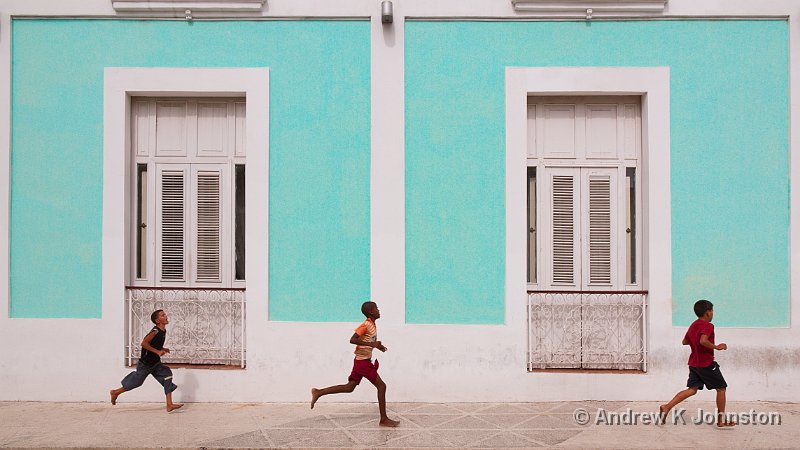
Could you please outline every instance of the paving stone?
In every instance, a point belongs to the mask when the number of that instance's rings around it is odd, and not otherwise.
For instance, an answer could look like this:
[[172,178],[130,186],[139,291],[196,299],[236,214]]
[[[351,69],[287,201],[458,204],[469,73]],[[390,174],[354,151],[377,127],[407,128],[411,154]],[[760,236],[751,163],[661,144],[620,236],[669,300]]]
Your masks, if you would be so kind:
[[454,419],[460,416],[452,415],[424,415],[408,414],[404,414],[402,417],[407,420],[408,420],[421,427],[432,427]]
[[468,447],[498,434],[498,430],[437,430],[436,435],[452,444],[456,447]]
[[383,446],[388,445],[393,441],[397,439],[407,437],[412,434],[417,433],[418,429],[409,429],[380,427],[374,430],[348,430],[348,432],[355,440],[357,444],[367,446]]
[[326,416],[321,415],[309,418],[275,425],[275,427],[286,428],[300,428],[323,429],[327,428],[332,429],[337,428],[336,423]]
[[484,414],[481,412],[474,415],[479,418],[503,428],[510,428],[520,424],[525,421],[529,420],[531,417],[530,413],[525,414],[521,413],[515,414]]
[[388,442],[385,446],[387,448],[446,448],[451,446],[448,442],[431,433],[420,431]]
[[270,441],[264,436],[260,430],[250,432],[236,435],[221,439],[208,442],[202,444],[203,447],[212,448],[260,448],[271,447]]
[[470,446],[474,448],[489,448],[493,449],[502,448],[533,448],[542,446],[518,434],[510,432],[506,432],[504,433],[500,433],[483,441],[482,441]]
[[514,427],[516,429],[554,429],[579,428],[580,426],[574,422],[572,415],[538,415]]
[[532,440],[543,444],[549,446],[560,444],[584,431],[578,430],[519,430],[514,432]]
[[364,415],[363,413],[358,415],[330,415],[329,418],[338,426],[344,428],[358,426],[363,426],[369,423],[377,426],[379,418],[377,414]]
[[499,427],[493,423],[488,422],[477,417],[471,416],[463,416],[456,419],[435,426],[436,429],[465,429],[469,430],[478,429],[498,429]]
[[524,404],[516,404],[510,403],[508,404],[495,404],[489,407],[479,410],[480,415],[489,414],[523,414],[531,412]]
[[428,405],[423,405],[413,410],[414,414],[444,414],[459,415],[463,414],[460,410],[453,408],[449,406],[438,404],[426,404]]
[[357,443],[352,439],[342,430],[336,430],[336,431],[318,434],[312,433],[313,435],[299,440],[297,442],[297,446],[311,448],[333,448],[352,447]]

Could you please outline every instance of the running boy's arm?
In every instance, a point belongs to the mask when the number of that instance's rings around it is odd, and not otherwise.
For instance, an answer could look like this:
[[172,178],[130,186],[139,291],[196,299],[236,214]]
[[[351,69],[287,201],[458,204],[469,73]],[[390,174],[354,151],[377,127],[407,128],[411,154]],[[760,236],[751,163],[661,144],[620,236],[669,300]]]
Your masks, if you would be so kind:
[[156,330],[154,330],[147,334],[141,343],[141,347],[157,355],[162,356],[169,351],[168,349],[160,350],[156,349],[150,345],[150,341],[154,338],[156,334]]
[[699,342],[702,345],[707,348],[717,350],[726,350],[728,346],[724,343],[723,343],[716,345],[710,342],[707,335],[703,334],[701,334]]
[[367,346],[371,347],[376,348],[384,352],[386,351],[386,347],[382,345],[381,341],[377,341],[371,342],[361,340],[361,336],[357,333],[354,333],[350,340],[351,344],[362,346]]

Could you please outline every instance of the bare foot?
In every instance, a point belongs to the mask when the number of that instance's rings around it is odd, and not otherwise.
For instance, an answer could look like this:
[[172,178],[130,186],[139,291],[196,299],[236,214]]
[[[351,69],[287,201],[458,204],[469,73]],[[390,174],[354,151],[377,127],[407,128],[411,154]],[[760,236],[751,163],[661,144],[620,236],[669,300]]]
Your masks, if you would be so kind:
[[721,422],[717,424],[717,427],[720,428],[728,428],[733,427],[737,424],[735,422],[729,421],[724,421],[726,422]]
[[396,427],[398,426],[400,422],[398,421],[387,418],[385,418],[380,420],[379,424],[380,426],[391,427]]
[[315,388],[311,388],[311,399],[310,408],[313,409],[315,404],[319,397],[319,390]]
[[177,409],[181,408],[183,405],[184,404],[176,403],[175,404],[167,405],[167,412],[170,412]]
[[110,391],[111,400],[111,404],[114,405],[116,404],[116,401],[119,394],[116,394],[113,390]]
[[659,406],[659,420],[658,424],[660,425],[665,423],[669,409],[666,404],[663,404]]

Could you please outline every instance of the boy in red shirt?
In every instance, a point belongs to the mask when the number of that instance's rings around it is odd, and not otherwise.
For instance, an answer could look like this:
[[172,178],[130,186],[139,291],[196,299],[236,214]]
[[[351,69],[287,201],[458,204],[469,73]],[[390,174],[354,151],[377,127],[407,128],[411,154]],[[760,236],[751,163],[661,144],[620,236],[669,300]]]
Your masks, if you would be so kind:
[[717,390],[716,403],[718,416],[717,421],[717,427],[730,427],[736,424],[725,419],[726,396],[727,384],[722,376],[719,365],[714,360],[714,350],[727,350],[726,343],[715,344],[714,326],[711,322],[713,318],[713,304],[707,300],[698,300],[693,307],[698,319],[691,324],[682,341],[682,345],[690,345],[691,353],[688,361],[689,369],[689,376],[686,389],[677,393],[669,403],[660,406],[661,420],[665,420],[667,413],[675,406],[687,398],[696,394],[698,389],[702,390],[704,385],[709,390],[713,389]]
[[380,416],[380,426],[396,427],[400,422],[387,418],[385,397],[386,385],[377,373],[379,365],[377,360],[373,363],[371,359],[373,349],[376,348],[384,353],[387,349],[377,338],[377,330],[375,321],[380,318],[380,312],[375,302],[367,301],[362,304],[361,310],[367,319],[357,328],[349,343],[356,345],[354,364],[347,384],[331,386],[323,389],[311,388],[311,409],[313,409],[316,402],[321,396],[338,393],[348,393],[353,392],[355,388],[360,382],[362,378],[366,378],[377,388]]

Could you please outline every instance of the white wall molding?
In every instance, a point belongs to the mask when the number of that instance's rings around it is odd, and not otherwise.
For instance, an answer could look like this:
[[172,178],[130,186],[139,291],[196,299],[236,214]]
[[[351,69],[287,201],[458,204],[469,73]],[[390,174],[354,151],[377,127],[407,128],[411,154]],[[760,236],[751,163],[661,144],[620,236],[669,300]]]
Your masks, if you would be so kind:
[[405,122],[404,55],[404,30],[403,5],[395,2],[393,24],[382,24],[380,16],[373,16],[371,22],[371,77],[370,88],[371,96],[370,215],[370,295],[381,307],[383,314],[382,323],[395,324],[405,323]]
[[547,16],[553,15],[560,16],[569,16],[590,18],[611,14],[619,16],[662,13],[666,6],[667,0],[617,0],[613,1],[605,0],[510,0],[516,12]]
[[190,20],[196,16],[233,17],[249,14],[260,15],[266,0],[163,0],[159,1],[133,0],[112,0],[112,6],[117,13],[138,13],[145,16],[162,17],[182,17]]

